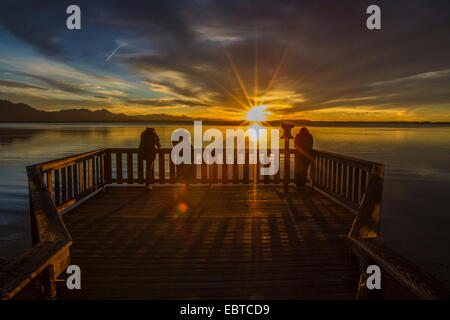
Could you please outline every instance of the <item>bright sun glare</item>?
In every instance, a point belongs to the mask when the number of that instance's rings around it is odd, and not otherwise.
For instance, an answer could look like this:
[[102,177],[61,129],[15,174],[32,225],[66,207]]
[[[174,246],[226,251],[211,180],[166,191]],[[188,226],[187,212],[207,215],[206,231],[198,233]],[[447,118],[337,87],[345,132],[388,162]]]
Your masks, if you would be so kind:
[[270,114],[270,112],[268,111],[264,111],[270,106],[266,105],[261,105],[263,106],[255,106],[250,109],[246,114],[246,115],[245,119],[250,121],[257,122],[265,121],[266,119],[266,115]]

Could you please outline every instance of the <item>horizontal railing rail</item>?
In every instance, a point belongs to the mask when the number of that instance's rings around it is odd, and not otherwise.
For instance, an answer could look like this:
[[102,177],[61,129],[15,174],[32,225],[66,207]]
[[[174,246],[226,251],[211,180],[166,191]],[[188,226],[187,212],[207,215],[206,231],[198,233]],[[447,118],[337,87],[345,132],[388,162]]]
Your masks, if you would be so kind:
[[24,255],[12,264],[0,269],[0,299],[12,299],[19,293],[26,291],[33,296],[38,296],[48,298],[56,298],[56,288],[55,283],[56,277],[64,271],[69,264],[69,248],[72,242],[71,238],[57,210],[50,193],[45,184],[38,166],[29,166],[27,170],[29,185],[30,212],[33,247],[27,251]]

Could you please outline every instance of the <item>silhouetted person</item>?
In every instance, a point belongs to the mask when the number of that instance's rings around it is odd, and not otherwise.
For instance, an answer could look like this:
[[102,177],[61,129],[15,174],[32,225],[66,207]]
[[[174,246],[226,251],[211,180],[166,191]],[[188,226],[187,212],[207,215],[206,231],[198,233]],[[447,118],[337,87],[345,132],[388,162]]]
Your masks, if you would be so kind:
[[145,191],[153,189],[150,186],[150,178],[153,167],[154,161],[156,157],[157,149],[161,148],[160,140],[154,128],[147,127],[142,133],[141,136],[139,148],[139,152],[141,156],[146,162],[146,168]]
[[308,168],[312,159],[313,140],[312,136],[306,127],[302,127],[295,137],[294,143],[295,149],[295,182],[297,186],[304,186],[307,181],[307,174]]

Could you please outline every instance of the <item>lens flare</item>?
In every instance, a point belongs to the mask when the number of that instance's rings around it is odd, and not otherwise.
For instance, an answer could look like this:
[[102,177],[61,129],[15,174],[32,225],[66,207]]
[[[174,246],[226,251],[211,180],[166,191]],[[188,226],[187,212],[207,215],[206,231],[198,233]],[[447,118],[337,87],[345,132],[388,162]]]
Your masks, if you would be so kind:
[[183,203],[180,203],[178,207],[179,211],[184,213],[185,212],[189,209],[188,208],[187,204],[182,202]]

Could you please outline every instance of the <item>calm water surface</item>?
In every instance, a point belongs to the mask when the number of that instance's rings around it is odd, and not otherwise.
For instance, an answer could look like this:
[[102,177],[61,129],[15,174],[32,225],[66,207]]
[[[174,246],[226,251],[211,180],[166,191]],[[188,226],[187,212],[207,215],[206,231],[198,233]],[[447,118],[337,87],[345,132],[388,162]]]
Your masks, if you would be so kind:
[[[383,163],[386,167],[383,199],[381,231],[383,239],[396,250],[440,278],[448,281],[450,277],[450,130],[450,126],[430,126],[422,127],[311,127],[310,130],[314,137],[315,148]],[[137,147],[140,134],[144,127],[140,125],[111,124],[0,124],[0,257],[14,259],[30,246],[28,206],[28,195],[25,166],[40,162],[106,147]],[[170,147],[170,135],[174,129],[186,125],[158,125],[157,130],[161,138],[163,147]],[[297,132],[299,128],[294,128],[293,133]]]

